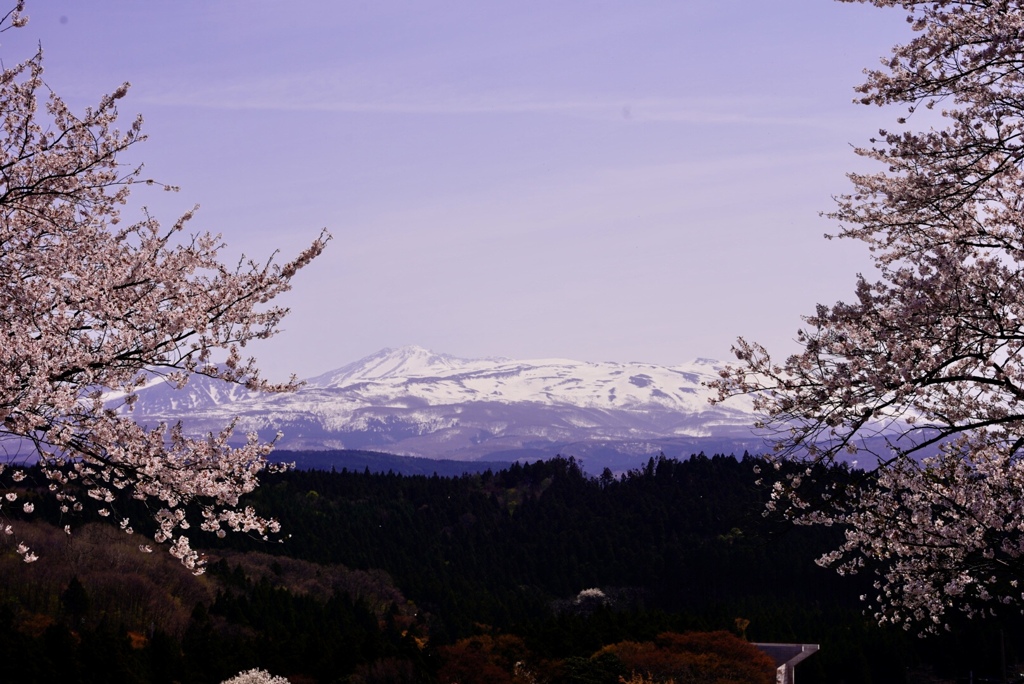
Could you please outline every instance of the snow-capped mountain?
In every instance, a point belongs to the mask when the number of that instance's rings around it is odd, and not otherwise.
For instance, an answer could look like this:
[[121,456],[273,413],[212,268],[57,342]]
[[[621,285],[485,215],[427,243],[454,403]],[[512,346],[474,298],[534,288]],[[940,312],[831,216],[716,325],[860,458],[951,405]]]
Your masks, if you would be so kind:
[[723,450],[717,444],[728,443],[726,450],[761,449],[764,445],[750,433],[753,416],[749,402],[740,400],[729,406],[709,405],[710,390],[701,383],[717,378],[718,362],[704,359],[672,367],[641,363],[594,363],[565,360],[462,359],[416,347],[384,350],[349,365],[309,379],[301,390],[288,394],[259,394],[196,377],[181,391],[160,384],[142,391],[133,416],[142,423],[181,420],[190,433],[218,430],[234,417],[239,417],[238,435],[254,430],[268,438],[281,431],[280,449],[370,449],[405,455],[474,460],[483,458],[548,457],[559,453],[590,457],[602,453],[687,455],[691,452]]
[[686,365],[669,367],[638,363],[590,363],[559,359],[520,361],[505,359],[485,359],[465,360],[415,347],[387,349],[355,363],[308,380],[308,389],[326,393],[342,392],[356,396],[367,405],[378,406],[402,405],[413,397],[433,406],[485,402],[504,404],[535,403],[547,405],[564,405],[592,409],[646,411],[662,409],[691,414],[709,412],[708,398],[712,393],[700,384],[717,377],[716,362],[702,359]]

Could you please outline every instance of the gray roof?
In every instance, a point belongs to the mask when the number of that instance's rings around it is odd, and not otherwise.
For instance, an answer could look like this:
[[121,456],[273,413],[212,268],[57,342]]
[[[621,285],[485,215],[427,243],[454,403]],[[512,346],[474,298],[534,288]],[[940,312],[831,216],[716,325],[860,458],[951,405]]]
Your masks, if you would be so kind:
[[794,666],[820,649],[818,644],[798,644],[776,643],[754,643],[753,645],[774,659],[776,667],[784,665]]

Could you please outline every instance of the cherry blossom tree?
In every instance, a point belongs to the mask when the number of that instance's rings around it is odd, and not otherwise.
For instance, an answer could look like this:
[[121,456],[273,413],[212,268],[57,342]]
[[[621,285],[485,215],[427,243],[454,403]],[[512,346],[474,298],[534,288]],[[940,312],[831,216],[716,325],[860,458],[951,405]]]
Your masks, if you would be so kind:
[[223,684],[290,684],[287,678],[273,675],[266,671],[258,668],[255,668],[250,670],[244,671],[233,677],[220,683]]
[[[118,156],[144,139],[139,117],[117,130],[117,103],[129,91],[126,83],[83,112],[75,113],[44,83],[41,51],[23,62],[0,70],[0,283],[0,444],[9,457],[0,467],[0,512],[31,513],[40,491],[52,494],[65,514],[91,507],[103,516],[115,516],[125,532],[132,531],[132,520],[119,514],[114,503],[126,495],[146,502],[157,524],[156,543],[163,543],[190,568],[201,571],[201,561],[184,534],[192,511],[202,529],[223,535],[227,529],[263,535],[276,531],[277,523],[238,505],[239,497],[254,488],[272,446],[250,434],[242,447],[228,446],[234,425],[200,439],[186,436],[180,425],[145,428],[132,420],[130,410],[142,385],[157,375],[181,388],[195,373],[271,392],[295,389],[296,380],[274,386],[260,377],[253,360],[241,357],[245,343],[273,335],[286,311],[271,301],[289,288],[291,277],[320,253],[330,236],[324,233],[289,263],[243,259],[233,267],[219,261],[220,236],[186,232],[191,211],[166,228],[145,212],[133,223],[121,217],[132,187],[143,180],[140,167],[125,167]],[[21,2],[0,21],[2,31],[18,27],[27,21]],[[16,538],[16,525],[0,524],[26,562],[37,559],[34,553]],[[44,479],[31,487],[26,474],[37,472]],[[38,463],[39,471],[24,468],[25,456]]]
[[780,458],[826,463],[845,453],[877,456],[877,464],[856,492],[822,492],[799,474],[775,486],[778,504],[801,523],[846,524],[846,543],[820,561],[850,573],[870,565],[877,570],[877,619],[932,630],[947,627],[952,613],[991,614],[1004,605],[1019,609],[1024,602],[1024,297],[1024,4],[1018,0],[844,0],[902,9],[915,36],[894,49],[858,88],[858,103],[897,107],[897,121],[856,153],[879,164],[879,172],[849,174],[853,190],[839,197],[830,218],[838,222],[837,236],[866,242],[877,270],[876,279],[858,275],[853,301],[819,306],[796,336],[802,351],[778,362],[762,346],[740,339],[733,349],[740,363],[727,369],[717,384],[720,401],[736,394],[752,394]]

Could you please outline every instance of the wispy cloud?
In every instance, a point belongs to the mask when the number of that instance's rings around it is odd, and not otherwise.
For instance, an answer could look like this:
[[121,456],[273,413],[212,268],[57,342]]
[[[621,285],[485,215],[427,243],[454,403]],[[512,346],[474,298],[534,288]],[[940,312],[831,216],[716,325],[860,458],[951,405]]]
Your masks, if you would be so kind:
[[738,97],[702,96],[680,97],[621,95],[614,94],[565,96],[507,91],[461,92],[457,89],[443,87],[415,92],[399,87],[388,88],[379,84],[347,83],[344,78],[307,76],[300,78],[281,78],[194,88],[166,84],[136,94],[143,102],[155,105],[257,111],[368,113],[412,115],[548,115],[611,121],[654,122],[747,126],[752,125],[834,127],[838,122],[813,111],[815,100],[765,96]]

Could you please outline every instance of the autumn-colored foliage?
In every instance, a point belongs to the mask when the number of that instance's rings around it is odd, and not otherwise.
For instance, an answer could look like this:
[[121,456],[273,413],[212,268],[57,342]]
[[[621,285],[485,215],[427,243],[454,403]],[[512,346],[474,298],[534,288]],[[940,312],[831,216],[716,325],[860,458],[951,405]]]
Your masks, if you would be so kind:
[[444,664],[439,671],[438,678],[441,684],[526,684],[521,677],[517,677],[517,663],[523,663],[529,654],[525,644],[521,638],[513,635],[492,636],[487,634],[483,634],[460,640],[452,645],[440,649]]
[[774,661],[754,646],[725,631],[712,632],[663,633],[652,642],[623,642],[606,647],[600,652],[614,654],[635,678],[654,684],[667,684],[672,681],[699,684],[771,684],[775,677]]
[[[604,647],[590,658],[619,663],[621,670],[630,674],[623,680],[631,684],[772,684],[776,675],[772,659],[752,645],[727,632],[663,633],[651,642],[626,641]],[[508,635],[494,637],[485,634],[461,640],[455,644],[441,649],[443,664],[438,679],[444,684],[524,684],[540,680],[558,681],[566,676],[565,668],[553,663],[531,664],[531,657],[520,637]]]

